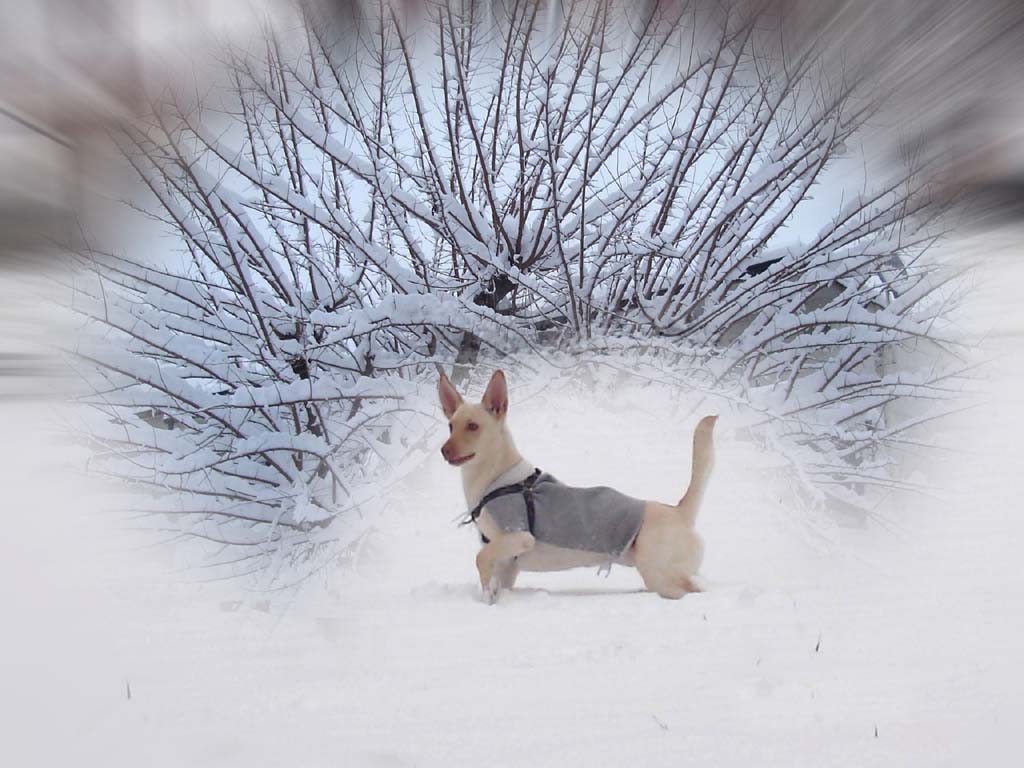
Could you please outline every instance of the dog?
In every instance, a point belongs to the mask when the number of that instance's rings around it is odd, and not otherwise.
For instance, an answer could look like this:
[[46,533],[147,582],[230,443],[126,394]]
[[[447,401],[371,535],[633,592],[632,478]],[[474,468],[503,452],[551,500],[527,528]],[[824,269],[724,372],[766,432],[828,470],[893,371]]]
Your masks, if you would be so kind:
[[524,460],[516,449],[507,424],[509,401],[506,377],[499,369],[491,377],[480,404],[466,402],[443,372],[438,383],[438,396],[451,433],[440,450],[447,464],[460,468],[468,521],[476,524],[483,544],[475,559],[485,602],[494,603],[502,590],[512,588],[520,571],[553,571],[615,563],[636,567],[647,589],[673,600],[700,590],[694,578],[703,560],[704,544],[695,530],[695,522],[714,463],[713,432],[718,416],[705,416],[695,428],[690,485],[677,505],[633,499],[609,488],[570,489]]

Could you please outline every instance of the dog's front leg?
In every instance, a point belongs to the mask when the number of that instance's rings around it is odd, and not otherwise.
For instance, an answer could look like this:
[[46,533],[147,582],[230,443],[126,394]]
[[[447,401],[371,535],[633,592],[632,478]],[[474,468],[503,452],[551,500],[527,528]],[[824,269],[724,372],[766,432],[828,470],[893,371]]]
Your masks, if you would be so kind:
[[501,587],[499,570],[498,566],[526,552],[533,547],[535,540],[530,533],[525,531],[505,534],[495,538],[483,546],[477,555],[476,562],[485,601],[489,604],[496,602]]
[[497,563],[495,567],[494,576],[498,583],[499,589],[513,589],[519,573],[518,557],[513,559]]

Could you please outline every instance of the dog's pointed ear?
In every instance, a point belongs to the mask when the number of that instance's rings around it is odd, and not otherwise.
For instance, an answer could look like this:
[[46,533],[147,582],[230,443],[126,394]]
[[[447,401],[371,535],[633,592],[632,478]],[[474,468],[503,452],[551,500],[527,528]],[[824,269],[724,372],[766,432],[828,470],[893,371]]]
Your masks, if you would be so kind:
[[499,369],[494,372],[483,396],[482,403],[486,410],[499,419],[504,417],[507,413],[509,407],[507,384],[503,371]]
[[441,405],[446,418],[450,418],[463,402],[463,399],[446,375],[442,371],[438,384],[438,392]]

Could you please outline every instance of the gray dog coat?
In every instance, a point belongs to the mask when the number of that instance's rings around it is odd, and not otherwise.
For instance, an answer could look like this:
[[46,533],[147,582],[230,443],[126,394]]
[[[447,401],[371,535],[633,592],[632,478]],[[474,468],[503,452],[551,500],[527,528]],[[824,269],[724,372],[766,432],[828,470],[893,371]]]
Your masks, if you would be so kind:
[[535,470],[534,474],[522,482],[490,489],[479,504],[468,514],[474,522],[484,507],[498,527],[505,533],[529,531],[537,541],[558,547],[608,555],[613,559],[620,559],[633,543],[642,525],[645,503],[608,487],[577,488],[565,485],[549,474]]

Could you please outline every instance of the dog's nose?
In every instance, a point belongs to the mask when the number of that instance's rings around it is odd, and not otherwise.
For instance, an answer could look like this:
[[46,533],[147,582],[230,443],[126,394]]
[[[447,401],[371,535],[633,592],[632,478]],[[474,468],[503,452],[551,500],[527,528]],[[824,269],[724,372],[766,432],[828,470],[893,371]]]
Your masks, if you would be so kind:
[[447,442],[441,448],[441,452],[443,457],[446,461],[450,459],[450,448]]

